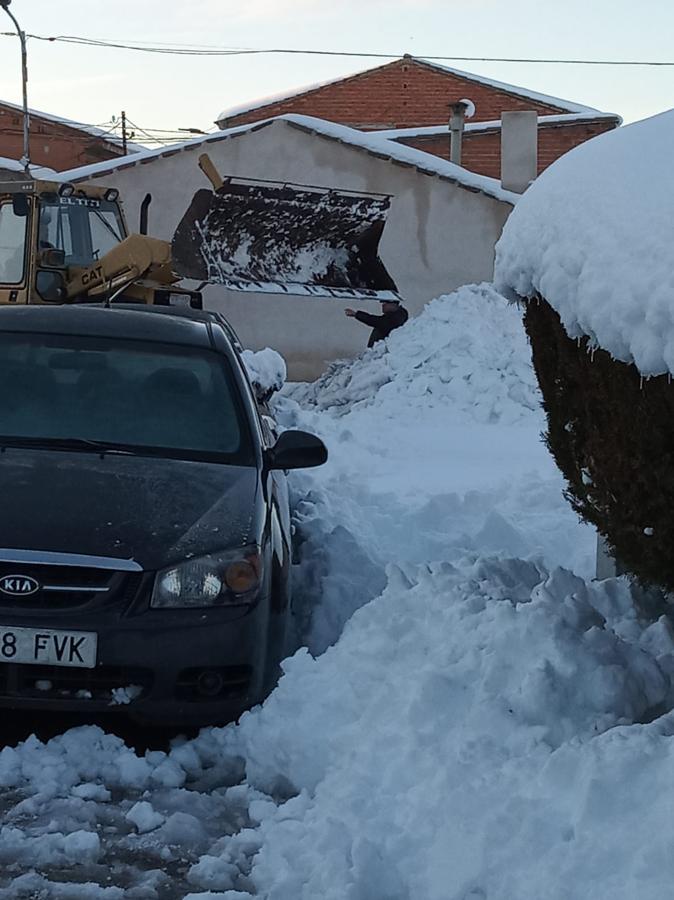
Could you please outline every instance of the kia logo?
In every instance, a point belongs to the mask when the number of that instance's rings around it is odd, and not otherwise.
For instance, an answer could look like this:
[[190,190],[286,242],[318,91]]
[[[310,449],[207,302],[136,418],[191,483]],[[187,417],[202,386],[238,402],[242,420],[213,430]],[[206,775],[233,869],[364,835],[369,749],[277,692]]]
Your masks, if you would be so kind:
[[0,592],[13,596],[30,596],[40,590],[40,585],[34,578],[24,575],[9,575],[0,577]]

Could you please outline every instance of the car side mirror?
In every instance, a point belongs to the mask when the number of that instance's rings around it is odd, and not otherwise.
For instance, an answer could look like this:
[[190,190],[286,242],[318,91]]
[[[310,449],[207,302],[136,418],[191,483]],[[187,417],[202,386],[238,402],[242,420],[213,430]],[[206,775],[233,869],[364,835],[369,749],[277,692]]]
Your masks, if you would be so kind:
[[306,468],[319,466],[327,462],[328,452],[323,442],[317,437],[307,432],[296,430],[290,430],[282,433],[274,446],[266,452],[268,469],[275,470]]
[[56,270],[45,270],[38,271],[36,278],[36,292],[43,301],[48,302],[63,302],[66,298],[66,289],[64,280],[61,272]]

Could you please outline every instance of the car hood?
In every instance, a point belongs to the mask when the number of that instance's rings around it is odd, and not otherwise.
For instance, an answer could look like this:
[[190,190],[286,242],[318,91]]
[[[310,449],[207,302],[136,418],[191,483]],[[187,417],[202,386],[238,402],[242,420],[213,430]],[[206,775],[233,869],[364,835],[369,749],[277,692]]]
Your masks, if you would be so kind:
[[6,448],[0,455],[0,547],[93,555],[136,560],[145,570],[155,570],[184,558],[201,555],[224,548],[242,546],[255,540],[257,530],[258,476],[255,468],[158,458],[14,448]]

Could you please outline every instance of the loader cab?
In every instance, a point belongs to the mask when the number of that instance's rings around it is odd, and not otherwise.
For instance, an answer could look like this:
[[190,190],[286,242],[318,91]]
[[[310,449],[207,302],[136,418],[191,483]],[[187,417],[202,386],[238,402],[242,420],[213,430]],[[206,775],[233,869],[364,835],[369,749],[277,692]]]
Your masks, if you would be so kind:
[[126,227],[117,196],[117,192],[100,188],[77,188],[67,184],[25,179],[0,182],[0,305],[11,304],[60,302],[65,298],[64,286],[68,278],[79,269],[85,269],[93,265],[127,236]]
[[65,267],[87,267],[101,258],[123,240],[126,235],[123,221],[117,201],[87,196],[82,192],[72,195],[44,194],[38,198],[38,245],[38,259],[44,249],[55,249],[63,252]]

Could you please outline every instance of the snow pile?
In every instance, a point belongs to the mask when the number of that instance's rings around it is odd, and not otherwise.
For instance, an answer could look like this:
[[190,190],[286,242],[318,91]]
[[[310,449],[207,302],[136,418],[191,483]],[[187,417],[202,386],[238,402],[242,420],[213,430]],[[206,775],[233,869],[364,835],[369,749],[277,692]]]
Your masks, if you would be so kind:
[[295,387],[287,394],[303,405],[340,414],[376,404],[380,411],[393,417],[410,415],[422,405],[429,412],[445,413],[450,410],[453,418],[464,417],[477,422],[510,424],[526,418],[541,405],[519,310],[509,303],[488,284],[465,286],[430,303],[420,314],[356,360],[336,363],[316,382]]
[[618,360],[634,363],[643,375],[674,373],[674,248],[671,238],[671,212],[674,201],[674,175],[670,150],[674,137],[674,110],[596,137],[561,157],[527,190],[507,222],[496,253],[496,285],[528,298],[538,292],[557,310],[570,337],[586,336]]
[[[616,900],[661,900],[674,873],[667,835],[674,757],[669,722],[611,730],[650,718],[658,704],[672,701],[671,677],[674,646],[667,624],[640,622],[625,582],[590,585],[560,569],[549,574],[530,563],[486,560],[458,568],[444,563],[412,569],[392,567],[384,594],[352,616],[338,645],[316,660],[303,651],[285,664],[285,676],[265,707],[244,717],[239,728],[215,733],[224,753],[244,756],[249,785],[269,795],[249,808],[252,825],[228,841],[217,855],[203,857],[188,877],[197,887],[224,890],[231,886],[231,867],[254,847],[251,877],[256,895],[281,900],[323,898],[388,898],[528,900],[610,896]],[[282,784],[296,796],[272,800]]]
[[[44,745],[35,740],[0,753],[0,777],[5,799],[4,827],[0,833],[0,897],[158,898],[163,897],[296,900],[365,900],[526,900],[610,897],[614,900],[663,900],[674,873],[668,827],[674,771],[673,715],[650,721],[673,701],[674,644],[669,623],[642,619],[625,580],[588,584],[569,572],[518,559],[483,559],[389,567],[384,591],[350,619],[338,644],[316,660],[304,649],[284,663],[285,675],[265,706],[244,716],[238,727],[204,730],[195,741],[177,741],[169,753],[150,751],[140,758],[98,728],[78,728]],[[69,894],[58,882],[78,883]]]
[[251,382],[259,397],[269,396],[283,387],[287,376],[287,368],[284,358],[276,351],[269,347],[259,351],[243,350],[242,358]]
[[302,641],[316,654],[335,642],[353,611],[380,594],[388,562],[417,565],[431,559],[453,561],[484,554],[535,557],[549,567],[564,565],[588,577],[593,572],[594,536],[590,527],[580,525],[562,495],[563,483],[539,435],[545,426],[520,312],[487,285],[470,285],[431,303],[425,311],[358,359],[336,366],[314,385],[289,385],[275,402],[281,424],[318,433],[331,453],[327,467],[293,475],[297,530],[304,540],[295,579],[295,601]]
[[565,565],[586,576],[593,572],[594,538],[591,528],[581,525],[562,497],[561,479],[540,438],[544,423],[520,312],[487,285],[470,285],[436,301],[422,313],[358,359],[337,365],[316,384],[287,386],[275,403],[282,424],[319,433],[330,450],[329,464],[321,469],[293,475],[298,533],[305,539],[295,578],[295,599],[301,640],[316,654],[335,642],[353,611],[379,594],[384,584],[386,565],[392,561],[416,565],[430,559],[459,560],[467,555],[494,554],[540,558],[547,566]]

